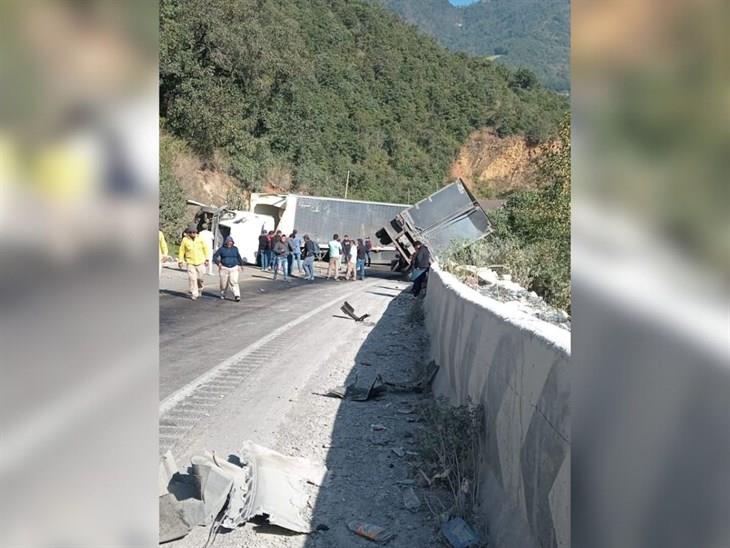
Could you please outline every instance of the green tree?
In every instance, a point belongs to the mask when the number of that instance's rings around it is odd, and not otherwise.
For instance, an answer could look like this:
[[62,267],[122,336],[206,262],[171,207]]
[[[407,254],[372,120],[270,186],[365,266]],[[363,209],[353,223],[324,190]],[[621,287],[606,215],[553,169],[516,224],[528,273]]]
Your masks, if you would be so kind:
[[159,224],[168,242],[177,242],[183,230],[185,219],[186,200],[182,189],[168,167],[162,162],[160,168],[159,197]]

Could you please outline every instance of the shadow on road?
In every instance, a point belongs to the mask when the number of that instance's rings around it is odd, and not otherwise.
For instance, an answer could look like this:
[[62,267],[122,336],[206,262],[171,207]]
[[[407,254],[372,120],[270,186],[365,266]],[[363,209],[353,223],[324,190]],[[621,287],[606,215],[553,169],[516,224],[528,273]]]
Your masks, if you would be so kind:
[[[388,547],[424,547],[433,545],[433,530],[427,510],[412,513],[404,508],[402,486],[397,483],[413,476],[406,459],[393,452],[394,448],[414,449],[415,415],[402,414],[402,408],[418,401],[423,396],[412,393],[388,393],[364,402],[342,400],[333,425],[330,446],[325,463],[330,471],[331,478],[327,486],[321,488],[314,506],[312,522],[318,531],[308,537],[304,547],[312,548],[368,547],[376,544],[353,534],[347,527],[348,520],[361,520],[391,529],[397,536],[388,543]],[[390,301],[383,315],[362,344],[347,378],[348,383],[358,379],[366,382],[378,375],[389,381],[404,381],[414,378],[426,359],[427,346],[422,326],[408,323],[414,300],[404,291]],[[385,430],[373,429],[370,425],[383,425]]]

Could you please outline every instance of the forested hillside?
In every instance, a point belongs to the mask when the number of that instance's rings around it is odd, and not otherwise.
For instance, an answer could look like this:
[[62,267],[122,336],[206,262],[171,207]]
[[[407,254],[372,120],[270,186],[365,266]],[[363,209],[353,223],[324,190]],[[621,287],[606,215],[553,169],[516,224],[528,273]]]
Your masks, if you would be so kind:
[[498,56],[499,61],[511,67],[525,67],[534,72],[543,84],[555,90],[566,91],[570,88],[570,0],[481,0],[469,6],[455,7],[447,0],[370,0],[386,7],[451,49],[479,55]]
[[[226,172],[247,189],[275,188],[319,195],[342,196],[346,174],[350,171],[350,198],[390,201],[414,201],[431,193],[443,183],[459,150],[473,130],[490,126],[499,135],[525,134],[532,144],[548,137],[568,108],[566,99],[546,90],[523,73],[515,73],[488,60],[451,52],[380,6],[353,0],[160,0],[160,100],[162,131],[166,138],[178,140],[213,169]],[[169,176],[169,166],[162,164],[162,176]]]

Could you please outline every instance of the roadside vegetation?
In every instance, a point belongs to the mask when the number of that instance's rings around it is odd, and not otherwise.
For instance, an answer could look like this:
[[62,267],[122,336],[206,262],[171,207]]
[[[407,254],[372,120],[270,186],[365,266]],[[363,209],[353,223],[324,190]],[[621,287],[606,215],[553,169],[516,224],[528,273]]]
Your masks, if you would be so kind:
[[494,231],[485,238],[467,246],[457,243],[442,258],[442,263],[447,270],[458,273],[458,265],[473,265],[479,267],[501,267],[511,274],[512,280],[541,296],[551,305],[569,311],[571,299],[570,276],[570,226],[571,164],[570,122],[567,116],[562,122],[555,142],[548,152],[540,158],[537,172],[541,185],[538,189],[517,193],[510,198],[503,207],[489,215]]
[[395,202],[418,201],[443,185],[450,165],[470,133],[476,128],[491,127],[501,136],[523,134],[533,143],[542,142],[551,134],[568,106],[566,99],[542,87],[535,78],[480,57],[451,52],[382,7],[355,0],[285,0],[262,2],[255,0],[162,0],[160,8],[160,101],[162,133],[183,141],[206,163],[233,176],[244,190],[272,189],[327,196],[342,196],[348,170],[350,198]]

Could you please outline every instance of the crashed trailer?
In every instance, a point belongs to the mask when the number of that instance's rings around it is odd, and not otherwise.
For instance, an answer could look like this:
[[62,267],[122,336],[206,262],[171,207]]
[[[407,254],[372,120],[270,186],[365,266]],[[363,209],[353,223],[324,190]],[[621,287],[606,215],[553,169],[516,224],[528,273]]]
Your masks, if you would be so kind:
[[353,238],[371,238],[373,244],[372,263],[388,265],[395,256],[395,248],[391,245],[377,246],[376,231],[400,212],[409,207],[409,204],[398,204],[290,194],[266,194],[252,193],[251,198],[251,211],[256,214],[266,215],[275,219],[276,228],[289,235],[295,228],[301,236],[307,234],[320,247],[320,258],[325,258],[328,248],[327,244],[336,232],[341,238],[346,234]]
[[491,225],[486,214],[475,197],[470,192],[461,179],[459,179],[401,212],[375,234],[382,245],[394,245],[401,257],[400,267],[408,265],[415,251],[414,242],[420,241],[427,245],[433,256],[437,257],[449,248],[454,241],[470,243],[484,237],[491,232]]

